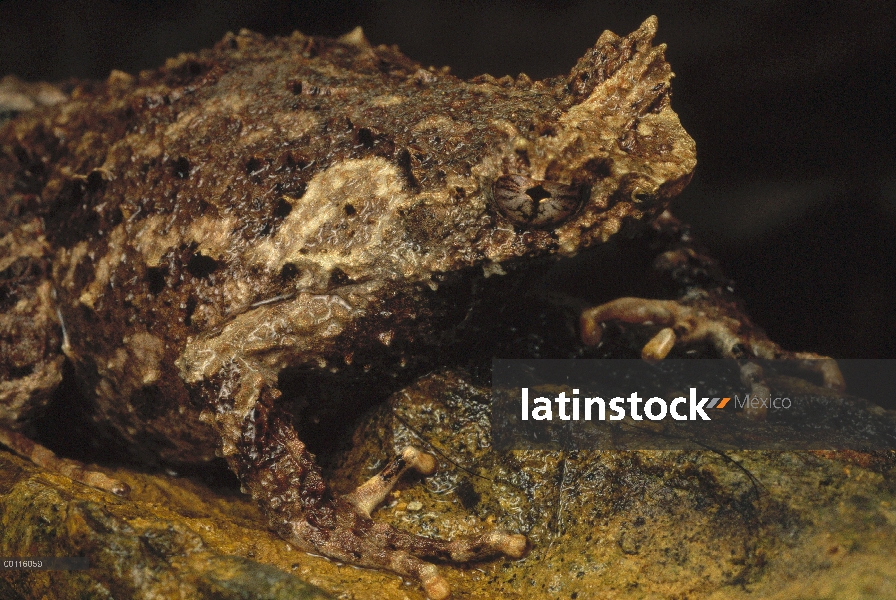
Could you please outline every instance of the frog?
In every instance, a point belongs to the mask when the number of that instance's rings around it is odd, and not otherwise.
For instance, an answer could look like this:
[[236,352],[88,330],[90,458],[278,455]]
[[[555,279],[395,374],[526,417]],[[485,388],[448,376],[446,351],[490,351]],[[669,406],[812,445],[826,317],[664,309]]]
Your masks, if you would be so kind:
[[[295,34],[270,38],[245,30],[227,35],[211,49],[182,54],[136,76],[114,70],[104,82],[77,82],[63,89],[67,100],[23,112],[0,128],[0,443],[45,467],[111,493],[127,494],[124,483],[37,444],[23,433],[63,382],[63,368],[70,364],[95,422],[112,429],[127,445],[168,464],[201,463],[220,455],[266,514],[272,529],[296,548],[360,566],[384,569],[418,582],[430,599],[446,598],[452,591],[432,561],[463,563],[498,556],[524,558],[529,542],[523,534],[494,530],[453,541],[419,537],[376,522],[371,515],[405,472],[433,473],[434,456],[410,446],[374,477],[346,496],[334,495],[283,403],[283,372],[338,374],[350,366],[384,370],[428,355],[453,301],[439,296],[459,278],[509,277],[532,261],[566,258],[614,238],[628,223],[656,221],[691,179],[696,165],[696,148],[670,104],[672,75],[663,44],[653,45],[658,20],[652,16],[626,37],[605,31],[568,74],[536,81],[527,76],[456,78],[446,68],[422,67],[392,46],[370,44],[360,28],[336,39]],[[705,297],[677,301],[624,298],[582,313],[582,337],[598,345],[602,328],[611,321],[662,327],[645,348],[645,358],[661,360],[673,345],[708,338],[729,354],[740,351],[738,325],[724,314],[701,309]],[[691,260],[681,250],[664,255],[668,262]],[[346,397],[342,410],[351,415],[353,401]]]

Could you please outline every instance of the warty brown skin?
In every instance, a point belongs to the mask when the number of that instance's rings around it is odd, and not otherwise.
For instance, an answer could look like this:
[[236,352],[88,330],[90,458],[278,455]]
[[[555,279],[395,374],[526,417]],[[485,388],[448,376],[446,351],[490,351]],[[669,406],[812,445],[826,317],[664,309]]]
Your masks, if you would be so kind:
[[451,272],[503,274],[505,265],[548,255],[569,255],[610,238],[626,220],[652,218],[688,183],[696,163],[694,145],[669,105],[670,70],[662,46],[652,46],[655,17],[625,38],[606,32],[568,75],[540,81],[482,76],[465,83],[442,70],[424,69],[391,47],[371,47],[358,30],[338,40],[294,36],[267,40],[251,32],[229,35],[211,50],[170,59],[163,68],[134,77],[114,71],[106,82],[77,85],[65,103],[28,112],[0,128],[0,344],[13,349],[0,357],[0,425],[16,431],[39,410],[61,379],[62,360],[71,360],[97,421],[109,424],[129,444],[173,463],[198,462],[220,453],[269,515],[274,529],[299,547],[358,564],[385,568],[417,578],[434,598],[448,593],[445,583],[421,557],[468,560],[499,553],[520,555],[520,538],[496,533],[450,543],[420,538],[379,526],[353,501],[331,497],[314,461],[279,408],[278,375],[286,368],[329,369],[385,351],[397,362],[438,321],[428,303]]

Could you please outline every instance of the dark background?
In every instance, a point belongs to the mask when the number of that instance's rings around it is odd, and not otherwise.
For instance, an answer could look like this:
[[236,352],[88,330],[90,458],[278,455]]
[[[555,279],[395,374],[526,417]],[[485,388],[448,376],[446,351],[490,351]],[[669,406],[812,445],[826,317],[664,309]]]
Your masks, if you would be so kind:
[[361,24],[372,43],[396,44],[409,56],[427,65],[450,65],[454,74],[465,78],[487,72],[497,76],[525,72],[535,79],[567,72],[605,28],[626,35],[651,13],[659,15],[658,41],[669,44],[667,55],[675,73],[672,105],[698,146],[698,168],[693,182],[672,205],[678,215],[690,222],[733,279],[752,316],[786,349],[810,350],[840,358],[896,358],[896,116],[896,7],[883,0],[688,2],[479,2],[416,0],[385,2],[288,2],[284,0],[200,2],[83,0],[62,2],[0,0],[0,74],[12,73],[29,80],[63,80],[71,77],[104,78],[112,68],[132,72],[160,65],[169,56],[210,46],[228,31],[245,27],[267,34],[286,34],[297,28],[306,34],[336,36]]

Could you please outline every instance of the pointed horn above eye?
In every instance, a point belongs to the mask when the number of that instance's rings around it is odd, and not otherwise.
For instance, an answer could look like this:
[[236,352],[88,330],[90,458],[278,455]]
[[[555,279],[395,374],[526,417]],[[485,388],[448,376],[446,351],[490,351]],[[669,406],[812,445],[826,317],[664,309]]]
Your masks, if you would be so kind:
[[574,104],[588,97],[596,87],[613,75],[637,53],[649,50],[652,46],[652,41],[657,31],[658,21],[656,16],[650,16],[641,24],[639,28],[625,37],[621,37],[608,30],[604,31],[593,48],[589,49],[573,68],[563,83],[570,96],[571,103]]
[[348,44],[357,46],[360,48],[371,48],[371,44],[366,37],[361,26],[356,26],[354,29],[338,38],[341,42]]

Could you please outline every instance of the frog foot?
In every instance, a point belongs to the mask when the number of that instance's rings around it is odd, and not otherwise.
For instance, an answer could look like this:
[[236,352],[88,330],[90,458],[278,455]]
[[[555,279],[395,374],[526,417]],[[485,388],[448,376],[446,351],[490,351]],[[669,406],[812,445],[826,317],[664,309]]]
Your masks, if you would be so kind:
[[111,478],[102,472],[90,469],[87,465],[76,460],[60,458],[47,448],[33,441],[24,435],[6,428],[0,427],[0,443],[15,453],[36,465],[47,470],[61,474],[73,480],[98,489],[111,492],[125,498],[130,492],[130,487],[124,482]]
[[[641,356],[647,362],[658,362],[665,358],[676,344],[710,343],[724,358],[741,359],[741,381],[751,386],[751,394],[765,398],[771,394],[760,366],[749,358],[797,360],[804,371],[819,373],[825,387],[841,391],[845,389],[845,382],[836,361],[828,357],[809,352],[787,352],[770,340],[741,313],[735,304],[704,295],[677,301],[634,298],[621,298],[583,311],[580,317],[581,338],[587,345],[597,345],[602,339],[604,324],[611,321],[658,327],[659,331],[642,347]],[[766,416],[766,408],[751,409],[747,408],[744,415],[762,421]]]
[[434,457],[413,447],[406,447],[403,452],[384,467],[379,474],[373,477],[342,499],[352,507],[356,523],[363,523],[370,528],[365,543],[369,545],[377,567],[386,568],[419,580],[430,598],[439,599],[450,596],[450,588],[435,566],[420,558],[433,558],[441,561],[462,562],[482,559],[501,554],[514,558],[521,558],[527,550],[526,536],[511,534],[498,530],[483,534],[447,541],[409,534],[371,520],[371,512],[378,505],[383,502],[400,477],[410,469],[425,476],[436,472],[436,461]]
[[513,558],[522,558],[529,548],[525,536],[496,531],[446,541],[407,533],[371,518],[371,511],[384,500],[400,477],[410,469],[426,476],[436,471],[436,462],[433,456],[409,446],[378,474],[347,495],[338,497],[331,495],[311,454],[286,419],[267,416],[265,408],[260,406],[250,436],[244,438],[242,448],[249,451],[230,458],[242,480],[265,510],[273,527],[281,536],[301,549],[354,565],[388,570],[420,582],[429,598],[439,600],[450,597],[450,587],[435,565],[424,559],[461,563],[503,555]]

